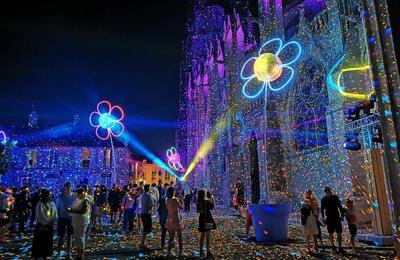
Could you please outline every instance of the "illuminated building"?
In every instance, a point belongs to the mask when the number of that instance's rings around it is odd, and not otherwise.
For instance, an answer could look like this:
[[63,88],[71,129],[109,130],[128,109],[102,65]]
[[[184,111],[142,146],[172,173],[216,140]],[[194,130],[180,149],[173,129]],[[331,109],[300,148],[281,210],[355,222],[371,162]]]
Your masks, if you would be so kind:
[[132,164],[132,171],[133,175],[132,179],[138,184],[143,181],[146,184],[154,184],[152,183],[158,184],[160,179],[163,186],[166,183],[170,184],[171,182],[176,183],[176,177],[168,173],[159,166],[154,163],[151,163],[146,160],[132,160],[134,159],[128,161]]
[[[190,5],[187,33],[187,37],[183,44],[184,59],[181,64],[181,86],[180,113],[175,142],[185,168],[194,160],[204,140],[208,140],[222,115],[226,115],[226,127],[220,134],[210,150],[197,164],[186,180],[192,186],[208,186],[216,197],[218,203],[227,205],[231,203],[231,188],[240,176],[246,185],[245,198],[250,199],[250,157],[249,144],[252,131],[257,139],[261,192],[261,201],[269,198],[270,202],[292,202],[296,208],[300,205],[303,192],[310,187],[322,199],[324,186],[330,186],[342,199],[352,195],[360,207],[365,224],[373,224],[375,215],[380,214],[376,207],[389,208],[398,220],[400,208],[399,144],[399,91],[398,74],[385,1],[359,0],[290,0],[227,1],[199,1]],[[243,95],[243,80],[240,76],[242,67],[253,57],[258,57],[258,51],[263,44],[274,38],[280,38],[284,42],[297,41],[301,46],[302,51],[298,60],[291,65],[294,71],[293,79],[279,91],[271,91],[266,99],[256,97],[249,99]],[[255,68],[255,79],[259,81],[268,76],[270,80],[278,78],[280,62],[276,57],[268,56],[263,62],[269,66]],[[353,122],[348,122],[344,111],[361,103],[375,102],[372,97],[376,98],[376,107],[364,105],[360,116]],[[357,151],[345,149],[343,145],[348,134],[357,134],[360,147]],[[377,182],[382,171],[378,169],[384,169],[387,186],[378,187]],[[388,202],[376,194],[387,189],[393,200]],[[383,137],[381,142],[374,135],[380,131]],[[399,228],[397,219],[392,227]],[[382,230],[375,233],[389,234]],[[383,160],[387,166],[379,164]]]
[[10,140],[16,142],[16,147],[12,149],[13,159],[14,164],[11,170],[2,177],[2,183],[18,187],[25,185],[37,185],[47,187],[55,190],[63,187],[63,184],[67,181],[77,184],[106,184],[109,188],[112,184],[111,175],[113,168],[113,160],[115,161],[116,183],[125,184],[132,178],[132,166],[129,162],[131,155],[131,151],[121,142],[115,141],[115,155],[113,153],[109,142],[105,142],[97,138],[92,129],[88,129],[80,123],[75,120],[74,122],[69,122],[58,125],[49,123],[40,125],[37,123],[34,129],[30,126],[18,125],[12,125],[5,129]]

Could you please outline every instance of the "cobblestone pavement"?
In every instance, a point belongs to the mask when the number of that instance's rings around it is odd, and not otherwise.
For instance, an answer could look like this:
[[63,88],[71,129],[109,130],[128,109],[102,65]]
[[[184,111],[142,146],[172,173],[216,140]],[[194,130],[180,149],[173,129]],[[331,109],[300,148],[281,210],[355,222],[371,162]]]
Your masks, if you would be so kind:
[[[314,258],[329,259],[393,259],[393,249],[389,247],[377,247],[363,244],[359,244],[356,253],[346,247],[347,254],[344,256],[332,252],[330,248],[322,249],[319,254],[310,255],[305,248],[304,240],[301,235],[301,227],[298,220],[293,216],[290,221],[289,228],[289,241],[285,243],[272,244],[264,243],[257,243],[252,240],[249,241],[244,238],[245,228],[245,220],[236,215],[231,209],[219,209],[214,212],[214,216],[218,227],[212,234],[212,250],[215,259],[310,259]],[[129,259],[146,258],[150,259],[159,258],[163,258],[166,254],[166,249],[160,249],[160,235],[158,222],[154,226],[154,232],[148,240],[147,245],[148,249],[144,250],[139,249],[140,237],[138,234],[126,235],[121,232],[121,224],[110,225],[104,232],[92,234],[89,241],[87,252],[87,259]],[[31,243],[31,233],[24,235],[12,235],[12,239],[8,245],[0,245],[0,259],[26,259],[30,257]],[[185,258],[190,259],[194,259],[199,258],[197,222],[195,213],[184,215],[185,228],[183,233]],[[55,256],[53,258],[65,259],[63,251],[60,258]],[[173,253],[177,256],[177,244]],[[325,245],[329,244],[325,236]],[[56,236],[54,245],[56,247]]]

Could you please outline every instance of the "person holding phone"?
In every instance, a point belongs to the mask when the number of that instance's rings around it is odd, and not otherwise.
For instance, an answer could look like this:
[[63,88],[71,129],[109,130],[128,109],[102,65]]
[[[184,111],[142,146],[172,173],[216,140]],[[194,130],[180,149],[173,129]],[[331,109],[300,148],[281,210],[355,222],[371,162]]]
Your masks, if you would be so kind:
[[214,208],[215,202],[214,198],[207,189],[201,189],[198,191],[197,204],[197,211],[199,214],[199,222],[198,229],[200,233],[200,257],[204,256],[203,248],[204,244],[204,239],[206,240],[207,254],[207,258],[212,257],[212,254],[210,248],[211,234],[211,230],[216,229],[216,225],[211,213],[211,210]]
[[35,217],[36,223],[32,245],[32,257],[35,259],[47,259],[51,257],[53,253],[53,224],[58,218],[57,212],[57,208],[55,204],[52,200],[52,193],[46,189],[42,189],[40,194],[40,198],[39,203],[35,206],[36,213]]
[[86,232],[89,222],[89,211],[90,203],[89,199],[85,195],[83,187],[76,190],[76,199],[72,207],[67,210],[72,213],[72,218],[73,234],[78,254],[77,259],[84,259],[85,242],[86,238]]

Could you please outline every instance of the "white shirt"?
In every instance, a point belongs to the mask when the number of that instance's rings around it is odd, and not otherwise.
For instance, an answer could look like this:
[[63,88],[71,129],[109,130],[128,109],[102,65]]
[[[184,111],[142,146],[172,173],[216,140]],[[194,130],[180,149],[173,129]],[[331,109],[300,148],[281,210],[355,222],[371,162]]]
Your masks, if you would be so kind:
[[51,201],[50,203],[45,204],[41,202],[38,203],[35,210],[36,210],[36,223],[40,223],[44,225],[46,225],[51,222],[57,220],[58,215],[57,214],[57,208],[55,203]]
[[[89,219],[90,215],[89,214],[89,210],[87,210],[86,213],[82,214],[78,213],[73,213],[72,216],[72,224],[73,226],[77,226],[88,225],[89,223]],[[78,211],[83,209],[86,205],[90,207],[90,203],[88,199],[87,198],[79,199],[77,198],[74,203],[72,207],[73,210],[77,210]]]

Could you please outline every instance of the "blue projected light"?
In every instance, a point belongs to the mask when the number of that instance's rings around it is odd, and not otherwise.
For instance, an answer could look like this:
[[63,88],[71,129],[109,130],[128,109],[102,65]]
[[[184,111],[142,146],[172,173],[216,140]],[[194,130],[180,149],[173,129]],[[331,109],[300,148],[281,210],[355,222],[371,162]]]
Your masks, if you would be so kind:
[[[275,38],[268,41],[261,46],[257,57],[252,57],[245,62],[242,67],[240,73],[241,79],[246,81],[242,88],[242,92],[245,97],[252,99],[258,97],[264,90],[278,91],[283,89],[290,83],[294,76],[294,69],[290,66],[300,58],[302,51],[301,45],[295,41],[291,41],[283,45],[281,38]],[[284,60],[285,63],[282,62],[280,55],[285,49],[290,47],[291,45],[296,51],[296,55],[290,59]],[[253,80],[257,80],[260,84],[255,93],[249,93],[248,91],[249,85]],[[254,63],[252,69],[253,73],[249,75],[245,75],[245,69],[249,70],[250,63]],[[276,44],[278,44],[278,49],[274,52],[269,52],[268,47]],[[281,78],[284,71],[288,71],[289,74],[286,75],[287,79],[282,82]]]
[[182,181],[182,178],[178,176],[175,172],[170,169],[166,163],[165,163],[153,153],[146,147],[134,136],[126,131],[120,136],[121,140],[125,143],[131,148],[139,152],[164,170],[171,175],[175,177],[180,181]]
[[113,128],[115,124],[115,120],[111,115],[107,113],[104,113],[100,115],[99,119],[99,123],[102,128]]

